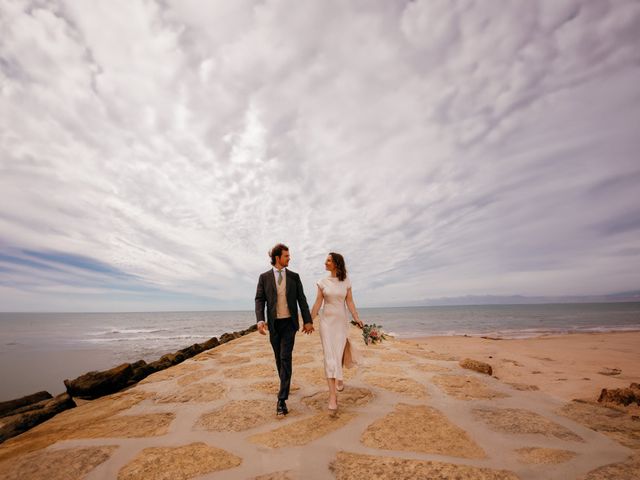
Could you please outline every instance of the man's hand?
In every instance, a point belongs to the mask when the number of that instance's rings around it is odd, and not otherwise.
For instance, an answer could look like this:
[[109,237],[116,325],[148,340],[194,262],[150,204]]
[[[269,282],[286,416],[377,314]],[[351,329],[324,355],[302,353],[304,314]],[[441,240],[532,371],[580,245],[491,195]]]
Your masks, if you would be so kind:
[[259,322],[258,322],[257,326],[259,334],[266,335],[267,332],[265,331],[267,330],[266,323],[263,321]]
[[314,332],[314,330],[313,323],[309,322],[311,323],[304,323],[302,331],[303,331],[303,333],[308,335]]

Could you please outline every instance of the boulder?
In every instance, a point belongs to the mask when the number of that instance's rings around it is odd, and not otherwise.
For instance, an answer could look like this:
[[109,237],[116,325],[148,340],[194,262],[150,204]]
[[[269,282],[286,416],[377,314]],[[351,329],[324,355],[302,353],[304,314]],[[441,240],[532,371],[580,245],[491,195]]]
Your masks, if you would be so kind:
[[129,384],[129,380],[133,377],[133,369],[130,363],[125,363],[111,369],[104,371],[91,371],[73,380],[64,380],[67,391],[71,396],[86,399],[94,399],[109,394],[117,392]]
[[12,400],[0,402],[0,417],[2,417],[13,414],[14,410],[25,408],[29,406],[45,400],[51,399],[52,395],[48,392],[44,391],[39,392]]
[[204,349],[202,345],[196,343],[190,346],[180,350],[176,353],[182,353],[185,357],[186,358],[190,358],[204,351]]
[[129,381],[129,385],[135,384],[145,378],[152,373],[157,371],[154,367],[146,363],[143,359],[131,364],[133,370],[133,374]]
[[222,344],[227,342],[241,337],[241,335],[237,332],[233,332],[231,333],[223,333],[220,337],[220,343]]
[[216,347],[221,344],[220,343],[217,337],[212,337],[211,339],[202,344],[203,348],[203,351],[211,349]]
[[178,350],[177,352],[164,355],[160,358],[161,361],[165,360],[170,362],[172,366],[173,365],[176,365],[180,363],[185,360],[186,360],[186,356]]
[[26,412],[4,417],[0,425],[0,444],[6,440],[22,433],[51,418],[62,411],[76,407],[75,403],[68,393],[64,393],[52,398],[38,402],[38,407]]
[[487,363],[467,358],[465,358],[458,363],[463,368],[473,370],[483,374],[492,375],[492,369],[491,365],[487,364]]
[[622,373],[621,369],[617,368],[613,368],[605,367],[600,371],[597,373],[602,375],[609,376],[614,376],[618,375]]
[[244,335],[257,331],[257,324],[253,324],[253,325],[246,329],[241,332],[242,334],[243,335]]
[[603,388],[597,402],[603,403],[601,402],[613,403],[627,406],[635,402],[640,407],[640,384],[632,382],[628,388],[609,389]]

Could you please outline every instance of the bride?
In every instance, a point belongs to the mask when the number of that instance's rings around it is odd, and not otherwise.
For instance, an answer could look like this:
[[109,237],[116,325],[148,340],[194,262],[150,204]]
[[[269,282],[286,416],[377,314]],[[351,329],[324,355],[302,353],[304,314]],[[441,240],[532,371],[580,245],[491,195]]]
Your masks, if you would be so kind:
[[353,299],[350,279],[348,278],[345,263],[343,256],[337,253],[330,252],[325,261],[325,269],[330,272],[330,276],[323,278],[317,282],[317,297],[311,313],[312,318],[316,318],[323,305],[323,313],[320,323],[320,333],[324,355],[324,364],[329,390],[329,398],[328,409],[333,415],[337,410],[337,391],[344,390],[343,375],[343,366],[349,368],[355,363],[353,349],[348,338],[348,330],[347,307],[355,322],[362,328],[363,323],[359,318]]

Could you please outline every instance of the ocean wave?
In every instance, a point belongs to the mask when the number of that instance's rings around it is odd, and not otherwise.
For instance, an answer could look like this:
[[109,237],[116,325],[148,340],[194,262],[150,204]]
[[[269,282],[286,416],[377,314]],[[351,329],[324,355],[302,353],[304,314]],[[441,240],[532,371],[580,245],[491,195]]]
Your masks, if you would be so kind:
[[189,340],[208,340],[212,336],[204,335],[176,335],[172,336],[132,336],[117,338],[99,338],[83,339],[82,341],[95,344],[110,343],[135,342],[138,341],[143,342],[166,341]]

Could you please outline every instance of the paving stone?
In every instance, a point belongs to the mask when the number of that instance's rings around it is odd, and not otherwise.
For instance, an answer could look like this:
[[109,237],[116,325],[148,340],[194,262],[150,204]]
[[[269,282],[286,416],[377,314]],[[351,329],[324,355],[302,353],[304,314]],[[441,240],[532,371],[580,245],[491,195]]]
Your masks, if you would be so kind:
[[186,480],[210,473],[236,467],[241,464],[242,459],[222,449],[210,446],[201,442],[177,447],[153,447],[144,449],[128,464],[121,469],[118,474],[118,480]]
[[538,434],[546,436],[552,436],[564,440],[584,442],[580,437],[568,429],[534,412],[522,409],[477,408],[473,410],[474,416],[488,424],[491,429],[502,433],[519,434]]
[[369,447],[390,450],[397,450],[447,455],[466,458],[486,458],[485,453],[469,436],[464,430],[454,424],[443,414],[434,408],[423,405],[410,405],[401,403],[397,405],[393,412],[373,422],[361,436],[362,443]]
[[93,469],[108,459],[118,447],[114,446],[101,446],[99,447],[87,447],[53,450],[41,450],[25,454],[0,463],[0,477],[4,480],[81,480]]
[[423,399],[428,397],[428,394],[424,385],[414,380],[407,378],[403,378],[375,375],[364,375],[364,381],[370,385],[380,387],[393,392],[409,396],[414,398]]
[[226,389],[222,383],[208,383],[203,382],[191,384],[181,389],[174,390],[170,393],[156,395],[155,403],[184,403],[191,402],[195,403],[208,402],[220,399],[224,396]]
[[[367,389],[358,387],[353,387],[346,385],[344,390],[338,393],[338,402],[340,407],[346,407],[363,406],[369,403],[374,397],[373,392]],[[302,398],[302,403],[316,410],[327,410],[329,394],[327,389],[327,391],[318,392],[312,395]]]
[[509,471],[475,467],[442,462],[413,460],[387,456],[375,456],[344,452],[339,452],[331,467],[337,480],[415,480],[419,479],[434,480],[519,480],[515,474]]
[[518,456],[518,460],[522,463],[529,464],[558,464],[566,462],[572,459],[576,456],[576,453],[571,451],[565,450],[534,447],[526,447],[515,450]]
[[[276,399],[272,401],[262,400],[242,400],[232,401],[217,410],[204,414],[197,422],[197,427],[212,431],[243,431],[266,423],[273,420],[275,416]],[[295,409],[291,409],[290,415],[295,415]]]
[[250,442],[264,445],[273,448],[278,448],[304,445],[344,426],[357,415],[353,412],[343,411],[339,410],[338,414],[334,416],[324,413],[319,413],[313,416],[291,423],[271,431],[254,435],[248,438]]

